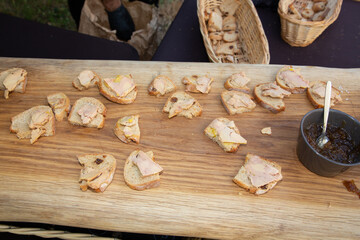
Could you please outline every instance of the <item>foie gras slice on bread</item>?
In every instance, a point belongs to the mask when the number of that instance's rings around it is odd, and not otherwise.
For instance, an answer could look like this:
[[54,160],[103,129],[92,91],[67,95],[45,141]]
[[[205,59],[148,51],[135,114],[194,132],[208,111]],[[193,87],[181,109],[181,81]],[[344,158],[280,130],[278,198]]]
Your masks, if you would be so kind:
[[146,152],[146,153],[140,150],[134,150],[127,159],[125,163],[124,170],[124,178],[127,185],[131,188],[135,190],[139,190],[139,191],[156,187],[160,186],[160,174],[163,172],[163,168],[159,164],[154,161],[154,155],[152,151]]
[[236,152],[241,144],[247,144],[247,140],[241,136],[239,131],[234,122],[235,121],[231,121],[226,118],[218,118],[214,120],[205,128],[204,132],[206,136],[207,136],[215,142],[226,152]]
[[[326,86],[326,82],[321,81],[311,82],[310,86],[307,90],[307,94],[308,98],[315,108],[322,108],[324,107],[325,95]],[[332,107],[336,104],[342,102],[342,99],[340,95],[341,91],[334,87],[332,87],[330,102],[331,107]]]
[[130,115],[132,116],[127,116],[123,117],[117,121],[114,128],[114,132],[115,134],[122,142],[127,143],[134,142],[138,144],[140,140],[139,116],[140,115]]
[[239,113],[249,112],[253,110],[256,106],[256,102],[253,102],[253,97],[243,92],[235,91],[226,91],[226,90],[221,93],[221,100],[227,112],[231,115],[233,115]]
[[30,138],[30,143],[32,144],[36,142],[41,136],[51,136],[55,134],[55,118],[51,108],[48,106],[35,106],[11,118],[11,122],[10,131],[16,133],[17,137],[20,139],[26,138]]
[[62,121],[65,116],[66,118],[70,110],[70,101],[69,99],[64,93],[60,92],[58,93],[51,94],[47,96],[47,100],[53,111],[55,115],[56,120],[58,121]]
[[211,85],[214,79],[206,75],[204,76],[192,75],[194,76],[188,77],[184,77],[182,80],[182,82],[185,86],[185,91],[195,93],[201,93],[205,94],[210,92],[211,88]]
[[176,87],[172,80],[168,77],[164,75],[159,75],[153,79],[148,88],[149,95],[155,96],[157,97],[162,96],[175,90],[176,88]]
[[0,72],[0,89],[4,91],[4,95],[5,99],[9,99],[9,93],[15,91],[13,92],[23,93],[25,92],[27,81],[27,72],[25,69],[19,68],[13,68]]
[[173,93],[168,99],[163,109],[163,112],[168,113],[169,113],[168,117],[171,118],[175,116],[183,116],[190,119],[194,117],[199,117],[202,113],[202,108],[199,102],[194,98],[188,94],[182,91],[178,91],[178,92]]
[[104,126],[106,111],[106,107],[98,100],[92,97],[84,97],[77,100],[74,104],[71,110],[69,115],[68,120],[71,124],[76,125],[87,127],[101,128]]
[[285,66],[279,70],[276,76],[276,81],[279,86],[288,91],[292,93],[303,93],[309,86],[309,81],[303,78],[301,74],[300,73],[300,69],[296,69],[291,66]]
[[236,184],[244,188],[250,192],[255,194],[260,195],[265,193],[272,189],[282,179],[281,168],[278,164],[274,162],[256,155],[251,154],[247,153],[244,165],[242,166],[237,174],[233,179]]
[[100,78],[94,71],[90,70],[85,70],[81,72],[80,73],[76,79],[74,79],[73,83],[72,83],[75,88],[81,91],[95,86],[99,83],[100,79]]
[[261,84],[258,84],[254,89],[254,95],[255,99],[261,106],[270,111],[274,113],[278,113],[285,110],[285,104],[283,98],[291,95],[291,92],[285,90],[274,83],[265,83]]
[[105,78],[100,80],[99,87],[100,93],[108,99],[116,103],[123,104],[129,104],[135,101],[137,94],[137,89],[134,81],[131,74],[127,74],[129,75],[119,75],[115,78]]
[[79,181],[81,190],[85,191],[89,188],[93,189],[96,192],[104,192],[107,187],[109,186],[113,179],[114,174],[116,169],[116,159],[112,155],[108,154],[87,154],[85,155],[81,155],[77,157],[80,164],[83,168],[81,169]]
[[224,84],[224,87],[228,90],[232,90],[241,91],[246,93],[250,93],[250,88],[246,86],[250,81],[251,80],[247,77],[246,77],[245,73],[241,72],[237,73],[235,73],[230,76],[226,81]]

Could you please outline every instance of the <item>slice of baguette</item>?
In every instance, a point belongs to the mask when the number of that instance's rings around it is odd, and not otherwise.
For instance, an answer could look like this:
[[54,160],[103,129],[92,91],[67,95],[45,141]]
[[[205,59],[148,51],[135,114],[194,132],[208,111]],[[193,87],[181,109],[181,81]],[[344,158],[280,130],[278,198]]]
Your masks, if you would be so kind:
[[[218,118],[214,120],[205,128],[204,132],[206,136],[207,136],[215,142],[226,152],[232,153],[237,151],[240,145],[243,144],[247,144],[247,141],[241,136],[239,131],[237,127],[235,126],[234,122],[229,120],[226,118]],[[227,128],[233,132],[230,135],[238,134],[239,138],[240,141],[236,142],[225,142],[221,139],[219,130],[218,130],[216,126],[217,122],[226,125]]]
[[219,7],[222,13],[225,15],[233,16],[238,8],[239,7],[239,3],[238,5],[237,1],[231,0],[223,0]]
[[162,96],[175,90],[176,88],[176,86],[170,78],[164,75],[159,75],[151,82],[148,88],[149,95],[155,96],[157,97]]
[[79,181],[81,190],[85,191],[89,188],[93,189],[96,192],[104,192],[107,187],[109,186],[113,179],[114,174],[116,169],[116,159],[112,155],[108,154],[87,154],[85,155],[81,155],[77,157],[79,162],[83,169],[81,169]]
[[264,96],[263,93],[265,87],[266,89],[269,85],[274,83],[264,83],[262,84],[258,84],[254,89],[254,97],[255,99],[259,104],[260,105],[266,109],[274,113],[278,113],[285,110],[285,104],[283,98],[275,98],[268,96]]
[[[118,97],[114,91],[105,84],[105,80],[104,79],[100,79],[99,85],[98,83],[100,93],[104,96],[109,100],[116,103],[123,104],[130,104],[134,102],[136,98],[137,94],[138,91],[136,85],[135,88],[131,91],[124,97]],[[132,76],[131,75],[127,75],[130,76],[132,80]]]
[[[323,108],[324,106],[325,96],[326,82],[321,81],[311,82],[309,89],[308,87],[307,92],[307,96],[308,98],[315,108]],[[332,108],[335,104],[343,102],[342,101],[342,99],[340,95],[341,91],[334,87],[332,87],[330,105]]]
[[[306,90],[309,86],[309,81],[303,78],[301,74],[300,73],[300,69],[296,69],[291,66],[285,66],[279,70],[276,76],[276,81],[279,86],[288,91],[292,93],[302,93],[306,91]],[[292,78],[283,78],[285,77],[281,75],[285,72],[288,71],[292,72],[297,79],[296,81],[292,80]]]
[[238,114],[251,111],[256,107],[256,103],[254,102],[253,101],[253,97],[248,94],[242,92],[236,91],[226,91],[226,90],[221,93],[221,100],[227,112],[231,115]]
[[192,75],[194,76],[188,77],[184,77],[182,80],[182,82],[185,86],[185,91],[195,93],[202,93],[206,94],[210,92],[211,88],[211,85],[214,79],[206,75],[204,76]]
[[250,88],[246,86],[250,81],[250,79],[246,77],[245,73],[243,72],[238,72],[240,73],[235,73],[230,76],[226,81],[224,84],[224,87],[228,90],[232,90],[241,91],[246,93],[250,93]]
[[[41,106],[36,106],[29,109],[13,117],[12,117],[11,121],[10,132],[16,133],[17,137],[20,139],[26,138],[30,138],[30,143],[32,144],[36,142],[40,136],[53,136],[55,133],[55,120],[53,112],[49,106],[43,106],[39,105]],[[31,125],[34,121],[35,115],[40,115],[43,114],[47,119],[40,124],[36,126]]]
[[[247,154],[246,157],[244,166],[242,166],[235,177],[233,179],[234,182],[241,187],[245,189],[251,193],[253,193],[256,195],[260,195],[265,193],[274,188],[277,183],[282,179],[281,168],[281,166],[276,163],[264,158],[251,154]],[[253,185],[249,177],[249,174],[246,169],[245,166],[248,162],[250,158],[255,157],[253,156],[260,158],[264,163],[268,164],[278,170],[279,174],[279,175],[276,180],[271,181],[263,186],[257,187]],[[266,174],[265,172],[262,174]]]
[[223,26],[223,20],[221,14],[215,11],[211,12],[209,17],[208,24],[208,28],[213,29],[217,31],[221,31]]
[[[68,120],[71,124],[76,125],[87,127],[102,128],[104,125],[106,112],[107,110],[105,106],[98,100],[92,97],[84,97],[82,98],[81,98],[76,101],[71,109],[70,113],[68,117]],[[97,113],[93,119],[88,123],[83,123],[81,117],[78,113],[78,112],[85,104],[90,104],[96,106],[97,108]]]
[[69,99],[64,93],[60,92],[58,93],[56,93],[48,95],[47,98],[48,103],[51,107],[52,108],[55,115],[56,120],[58,121],[62,121],[65,116],[66,118],[70,110],[70,101]]
[[116,124],[115,123],[114,132],[115,134],[122,142],[127,143],[134,142],[138,144],[140,140],[140,130],[138,122],[139,120],[139,115],[133,115],[129,116],[126,116],[118,120]]
[[99,83],[100,79],[100,78],[94,71],[88,70],[83,70],[78,76],[72,83],[75,88],[81,91],[84,90],[88,89],[95,86]]
[[[135,150],[130,154],[125,163],[124,170],[124,178],[127,185],[131,188],[135,190],[141,191],[144,190],[157,187],[160,185],[160,173],[144,177],[141,173],[138,167],[133,163],[132,158],[138,154],[140,150]],[[152,151],[150,151],[145,153],[154,161],[154,156]]]
[[25,69],[19,68],[12,68],[1,72],[0,73],[0,90],[4,90],[4,95],[5,99],[9,99],[9,93],[12,92],[25,93],[25,91],[27,83],[27,72]]
[[237,28],[236,18],[231,14],[227,16],[223,19],[223,30],[226,31],[235,31]]
[[[168,99],[163,108],[163,112],[168,113],[169,113],[169,118],[171,118],[175,116],[183,116],[189,119],[196,117],[201,116],[202,112],[202,108],[199,102],[194,98],[188,94],[182,91],[178,91],[178,92],[173,93]],[[189,103],[192,102],[191,104],[186,104]]]

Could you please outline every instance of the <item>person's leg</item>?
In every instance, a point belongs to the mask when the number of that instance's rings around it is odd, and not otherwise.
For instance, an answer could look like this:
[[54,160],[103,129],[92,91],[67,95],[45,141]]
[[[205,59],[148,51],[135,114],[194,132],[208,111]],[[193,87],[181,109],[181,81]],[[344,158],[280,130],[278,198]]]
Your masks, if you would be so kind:
[[135,30],[135,26],[133,21],[129,13],[123,5],[122,5],[120,0],[102,0],[103,4],[108,15],[109,22],[111,30],[116,30],[116,34],[118,38],[118,39],[122,40],[127,41],[130,39],[132,34]]

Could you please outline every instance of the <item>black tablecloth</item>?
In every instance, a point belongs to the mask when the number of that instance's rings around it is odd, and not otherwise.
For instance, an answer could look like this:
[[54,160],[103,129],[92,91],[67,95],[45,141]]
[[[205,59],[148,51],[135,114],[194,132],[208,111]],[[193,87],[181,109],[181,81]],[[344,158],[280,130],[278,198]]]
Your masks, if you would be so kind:
[[[341,67],[345,68],[360,67],[360,3],[350,0],[344,0],[340,14],[337,20],[324,31],[312,44],[307,47],[292,47],[282,40],[280,33],[280,20],[276,8],[268,8],[256,7],[269,43],[270,55],[270,64],[277,64],[309,65],[331,67]],[[152,60],[157,61],[164,61],[209,62],[200,31],[195,0],[185,0],[183,5],[154,56]]]
[[0,56],[7,57],[49,58],[62,59],[97,59],[120,60],[139,60],[139,56],[136,50],[130,45],[125,43],[112,41],[83,34],[74,31],[70,31],[14,17],[0,13]]

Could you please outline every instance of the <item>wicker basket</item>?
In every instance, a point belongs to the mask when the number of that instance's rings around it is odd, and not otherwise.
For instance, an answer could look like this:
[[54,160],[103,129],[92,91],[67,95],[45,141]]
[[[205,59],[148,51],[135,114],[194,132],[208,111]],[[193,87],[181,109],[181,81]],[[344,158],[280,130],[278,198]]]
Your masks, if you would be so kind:
[[331,9],[323,21],[307,21],[299,20],[294,18],[289,14],[287,14],[289,5],[295,0],[280,0],[278,7],[278,12],[280,16],[281,24],[281,35],[284,41],[285,41],[292,46],[300,47],[304,47],[310,45],[326,28],[336,20],[341,10],[342,0],[328,0],[327,6]]
[[[262,25],[255,8],[251,0],[233,0],[239,5],[234,15],[236,19],[237,23],[238,37],[241,44],[240,53],[233,55],[232,58],[234,63],[268,64],[270,61],[270,56],[268,42],[263,29]],[[197,12],[199,20],[201,33],[203,37],[205,47],[210,60],[216,63],[229,62],[227,56],[216,54],[212,46],[208,33],[205,17],[205,10],[215,8],[221,4],[224,0],[197,0]]]

